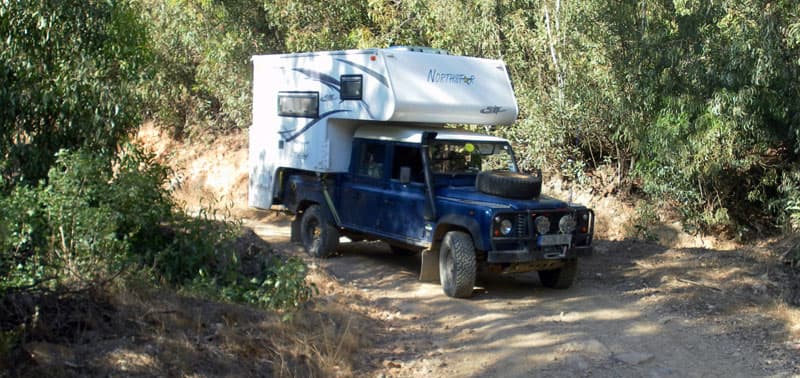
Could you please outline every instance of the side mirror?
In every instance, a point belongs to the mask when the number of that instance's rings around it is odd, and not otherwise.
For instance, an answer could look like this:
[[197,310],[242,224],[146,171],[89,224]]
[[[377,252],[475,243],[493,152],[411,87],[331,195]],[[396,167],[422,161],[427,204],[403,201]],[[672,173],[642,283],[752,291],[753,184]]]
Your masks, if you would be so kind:
[[401,167],[400,168],[400,174],[399,179],[401,184],[406,185],[404,184],[409,184],[411,180],[411,168],[407,166],[403,166]]

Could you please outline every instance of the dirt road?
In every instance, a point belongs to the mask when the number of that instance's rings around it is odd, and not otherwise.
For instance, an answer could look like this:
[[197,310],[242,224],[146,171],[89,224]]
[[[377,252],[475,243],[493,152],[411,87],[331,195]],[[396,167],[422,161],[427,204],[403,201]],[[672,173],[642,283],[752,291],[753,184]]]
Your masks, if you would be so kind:
[[[323,260],[308,260],[348,289],[349,300],[362,302],[378,325],[369,331],[372,346],[361,355],[358,374],[371,377],[476,376],[525,377],[535,376],[726,377],[797,376],[800,372],[800,340],[792,337],[800,332],[783,318],[773,281],[781,271],[768,266],[764,272],[753,251],[718,251],[702,249],[670,249],[649,243],[597,241],[595,256],[582,260],[576,285],[566,291],[543,288],[534,274],[514,277],[480,277],[474,296],[466,301],[446,297],[437,285],[417,281],[419,258],[394,256],[382,243],[342,243],[336,256]],[[288,219],[246,223],[276,248],[300,252],[302,248],[289,244]]]

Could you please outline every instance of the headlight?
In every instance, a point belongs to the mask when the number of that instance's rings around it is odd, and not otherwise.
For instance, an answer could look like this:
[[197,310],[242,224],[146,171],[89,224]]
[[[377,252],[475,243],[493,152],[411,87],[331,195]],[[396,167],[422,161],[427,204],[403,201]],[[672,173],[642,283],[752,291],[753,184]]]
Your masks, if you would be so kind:
[[512,221],[507,219],[503,219],[500,224],[500,231],[502,235],[506,236],[510,235],[513,229],[513,225]]
[[549,232],[550,228],[550,223],[549,219],[545,216],[538,216],[534,221],[536,229],[538,234],[546,234]]
[[565,215],[560,219],[559,224],[559,229],[561,233],[566,234],[570,234],[574,232],[576,227],[576,221],[572,215]]

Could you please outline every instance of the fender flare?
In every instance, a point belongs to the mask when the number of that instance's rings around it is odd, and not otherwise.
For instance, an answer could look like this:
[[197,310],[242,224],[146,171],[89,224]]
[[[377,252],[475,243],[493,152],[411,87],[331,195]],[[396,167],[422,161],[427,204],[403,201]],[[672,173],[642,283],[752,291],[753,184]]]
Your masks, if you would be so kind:
[[436,226],[433,238],[433,245],[438,245],[439,241],[441,241],[446,233],[454,228],[458,228],[466,230],[470,235],[476,250],[486,250],[488,246],[484,244],[481,238],[481,228],[477,220],[468,216],[453,214],[448,214],[439,219]]

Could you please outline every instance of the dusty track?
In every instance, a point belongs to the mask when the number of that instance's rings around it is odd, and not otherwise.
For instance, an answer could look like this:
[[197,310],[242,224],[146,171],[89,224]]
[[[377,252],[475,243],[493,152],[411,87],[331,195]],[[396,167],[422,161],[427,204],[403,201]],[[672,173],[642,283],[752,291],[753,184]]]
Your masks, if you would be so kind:
[[[576,284],[569,290],[554,290],[541,287],[535,274],[515,277],[480,277],[473,299],[457,300],[443,296],[440,286],[416,281],[420,258],[393,256],[382,243],[342,243],[337,256],[323,260],[308,260],[347,288],[352,301],[361,301],[380,325],[372,331],[372,346],[361,355],[360,376],[484,376],[527,377],[534,376],[721,377],[791,376],[800,375],[800,340],[792,339],[792,323],[779,318],[770,277],[778,272],[753,271],[752,251],[717,251],[701,249],[667,249],[654,244],[598,241],[595,256],[583,260]],[[278,218],[271,221],[247,222],[257,233],[278,248],[302,254],[302,249],[289,243],[288,219]]]

